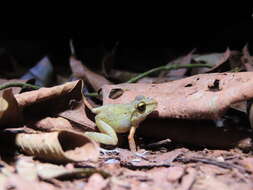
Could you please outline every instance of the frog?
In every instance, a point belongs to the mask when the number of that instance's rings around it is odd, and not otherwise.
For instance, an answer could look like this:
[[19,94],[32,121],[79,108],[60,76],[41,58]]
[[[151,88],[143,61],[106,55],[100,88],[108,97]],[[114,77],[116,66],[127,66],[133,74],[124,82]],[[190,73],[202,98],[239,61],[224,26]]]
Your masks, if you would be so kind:
[[152,98],[140,95],[135,97],[135,99],[129,103],[121,104],[109,104],[103,105],[99,107],[93,108],[90,110],[95,114],[96,114],[95,118],[95,122],[97,127],[100,132],[85,132],[85,135],[89,138],[97,142],[108,145],[118,145],[118,140],[117,133],[125,133],[129,132],[128,139],[129,147],[132,152],[137,152],[136,145],[134,138],[135,132],[141,122],[146,119],[146,117],[156,109],[158,104],[156,100]]

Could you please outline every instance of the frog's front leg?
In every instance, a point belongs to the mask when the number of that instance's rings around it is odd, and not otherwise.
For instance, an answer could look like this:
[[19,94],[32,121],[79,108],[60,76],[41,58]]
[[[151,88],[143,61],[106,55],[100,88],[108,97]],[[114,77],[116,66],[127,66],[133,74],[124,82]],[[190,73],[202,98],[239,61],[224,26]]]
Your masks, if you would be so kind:
[[136,150],[136,146],[134,138],[135,133],[136,129],[135,125],[134,127],[133,125],[130,129],[129,136],[128,134],[129,147],[132,152],[135,152]]
[[110,145],[116,145],[118,142],[118,138],[116,133],[112,127],[102,120],[100,118],[96,118],[96,124],[98,128],[101,133],[97,132],[86,132],[85,135],[94,140],[100,143]]

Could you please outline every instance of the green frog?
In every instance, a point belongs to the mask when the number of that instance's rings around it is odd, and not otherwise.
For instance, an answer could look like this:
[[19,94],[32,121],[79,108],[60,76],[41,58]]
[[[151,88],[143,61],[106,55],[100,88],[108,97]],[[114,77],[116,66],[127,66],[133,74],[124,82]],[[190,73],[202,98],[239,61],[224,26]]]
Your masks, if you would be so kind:
[[110,145],[117,145],[118,141],[117,133],[125,133],[130,131],[128,137],[129,146],[131,151],[136,151],[136,145],[134,140],[134,136],[136,129],[139,125],[141,121],[142,121],[152,112],[156,109],[157,105],[157,101],[151,98],[142,96],[137,96],[132,102],[125,104],[112,104],[104,105],[100,107],[94,108],[91,111],[96,114],[95,119],[96,124],[98,128],[101,133],[97,132],[86,132],[85,135],[94,140],[100,143]]

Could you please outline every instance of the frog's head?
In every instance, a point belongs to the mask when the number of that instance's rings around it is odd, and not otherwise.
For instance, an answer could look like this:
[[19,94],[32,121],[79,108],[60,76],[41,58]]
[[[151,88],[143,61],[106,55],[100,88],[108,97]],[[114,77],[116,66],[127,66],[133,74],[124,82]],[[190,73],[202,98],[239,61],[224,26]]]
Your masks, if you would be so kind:
[[134,111],[131,118],[131,124],[135,126],[139,126],[137,125],[142,121],[152,112],[156,109],[157,105],[157,101],[151,98],[142,96],[137,96],[133,102],[132,103],[134,107]]

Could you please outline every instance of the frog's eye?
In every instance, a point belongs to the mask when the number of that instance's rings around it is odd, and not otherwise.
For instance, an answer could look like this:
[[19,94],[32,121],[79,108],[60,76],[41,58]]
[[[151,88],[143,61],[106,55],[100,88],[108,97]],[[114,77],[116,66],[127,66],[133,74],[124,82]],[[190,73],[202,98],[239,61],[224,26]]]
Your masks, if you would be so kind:
[[137,107],[138,111],[140,112],[144,112],[146,108],[146,104],[143,102],[142,102],[138,104]]

